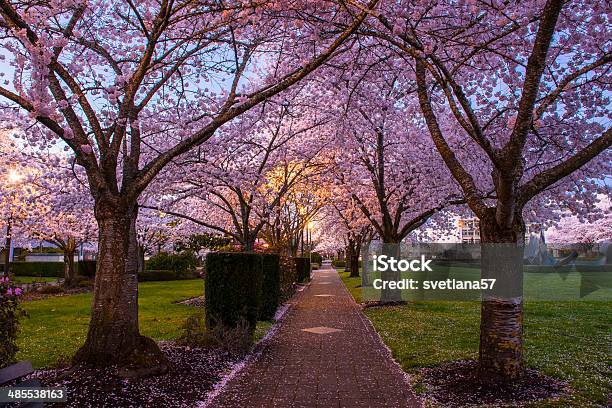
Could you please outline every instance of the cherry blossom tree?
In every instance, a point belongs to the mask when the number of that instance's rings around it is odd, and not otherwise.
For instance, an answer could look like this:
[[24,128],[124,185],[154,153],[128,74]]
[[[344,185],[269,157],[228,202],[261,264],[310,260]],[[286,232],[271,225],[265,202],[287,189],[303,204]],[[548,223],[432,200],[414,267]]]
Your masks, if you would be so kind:
[[[326,173],[317,170],[316,174],[312,174],[307,178],[296,184],[282,199],[269,218],[262,231],[262,238],[270,247],[290,256],[295,257],[307,250],[306,234],[310,224],[314,222],[324,207],[329,204],[332,197],[329,185],[330,181]],[[284,168],[281,175],[288,170]]]
[[[337,125],[336,138],[338,153],[335,163],[337,182],[356,203],[384,243],[399,243],[413,231],[421,226],[446,206],[461,204],[461,193],[445,168],[428,135],[413,122],[405,103],[395,94],[394,85],[398,78],[391,78],[381,83],[370,83],[364,87],[364,78],[360,77],[360,89],[346,89],[345,93],[351,95],[349,103],[343,110],[347,113]],[[377,78],[381,79],[381,73],[373,73]]]
[[[447,207],[463,203],[462,194],[437,152],[423,123],[415,119],[413,113],[419,109],[414,99],[415,89],[406,91],[406,85],[411,79],[395,69],[397,63],[394,56],[383,50],[384,60],[379,53],[368,53],[363,50],[378,45],[375,41],[366,45],[361,43],[350,54],[352,58],[339,68],[321,70],[314,78],[325,77],[319,81],[325,85],[333,83],[332,91],[325,92],[326,102],[317,108],[333,110],[334,124],[326,127],[334,136],[333,148],[336,153],[333,173],[338,187],[337,195],[346,195],[361,211],[383,243],[383,250],[397,258],[400,244],[409,235]],[[349,236],[347,254],[349,268],[354,275],[359,272],[351,260],[358,258],[359,252],[355,245],[357,238],[368,234],[364,231],[355,235],[353,230]],[[381,300],[393,302],[401,300],[401,291],[384,289]],[[399,274],[395,271],[386,271],[384,279],[397,281]]]
[[44,203],[48,192],[44,189],[43,170],[34,163],[28,164],[29,155],[26,149],[19,146],[12,132],[0,132],[0,179],[2,186],[0,193],[0,229],[2,233],[4,249],[4,274],[8,273],[9,269],[10,253],[12,246],[16,244],[28,245],[29,234],[28,223],[32,218],[43,212],[48,208]]
[[33,240],[47,241],[63,251],[65,263],[65,285],[69,287],[74,285],[77,280],[74,258],[79,244],[95,242],[97,234],[91,197],[82,181],[85,177],[84,172],[71,166],[64,153],[36,151],[26,146],[21,146],[15,132],[4,132],[0,146],[0,168],[4,174],[4,188],[0,199],[5,214],[2,218],[6,223],[7,236],[18,238],[21,245],[30,246]]
[[[0,47],[13,71],[12,81],[0,88],[0,96],[6,101],[1,111],[13,127],[26,129],[29,142],[42,147],[62,141],[75,155],[76,163],[85,169],[99,231],[99,247],[92,316],[86,341],[75,357],[75,362],[104,366],[113,364],[149,367],[148,373],[163,372],[167,367],[167,361],[153,341],[140,335],[138,327],[136,218],[138,213],[138,198],[160,171],[173,160],[209,139],[220,126],[302,79],[338,51],[367,16],[367,12],[331,1],[250,2],[234,1],[205,5],[190,1],[125,1],[76,0],[67,2],[1,0],[0,5]],[[303,59],[279,70],[277,62],[289,47],[299,47]],[[348,25],[345,30],[336,31],[333,21]],[[378,2],[374,0],[363,6],[370,9]],[[298,19],[299,26],[290,27]]]
[[145,210],[140,212],[136,224],[138,249],[137,253],[138,259],[137,268],[137,272],[141,273],[145,271],[145,256],[159,253],[162,249],[167,250],[171,249],[173,242],[183,236],[185,231],[180,222],[174,217],[170,217],[165,214],[155,211],[149,211]]
[[[595,199],[595,192],[610,194],[596,179],[610,174],[612,132],[610,128],[609,77],[612,57],[608,35],[609,25],[604,4],[597,1],[540,0],[527,3],[462,1],[456,2],[425,2],[409,8],[407,1],[389,2],[375,13],[376,23],[363,29],[396,50],[406,61],[405,72],[413,72],[417,83],[419,104],[432,139],[444,162],[461,188],[469,207],[479,217],[484,258],[500,244],[522,248],[526,222],[532,217],[554,217],[557,209],[564,207],[583,213]],[[522,333],[523,311],[522,293],[510,296],[486,298],[482,304],[479,360],[481,376],[486,379],[514,380],[522,374]],[[508,264],[508,276],[521,280],[521,256]],[[475,151],[481,158],[477,166],[469,159]]]
[[345,245],[343,231],[336,227],[338,226],[337,220],[330,224],[325,221],[334,219],[333,218],[323,216],[322,219],[320,232],[317,237],[317,241],[314,250],[322,254],[326,258],[332,257],[341,251],[345,250]]
[[317,129],[327,121],[324,117],[306,117],[310,112],[305,110],[298,100],[298,96],[292,93],[291,102],[285,93],[280,103],[271,99],[261,106],[252,110],[230,126],[225,127],[216,137],[206,156],[199,150],[184,156],[175,168],[169,167],[163,182],[167,184],[162,196],[157,199],[163,203],[159,206],[143,206],[160,210],[167,214],[188,220],[208,230],[219,232],[234,239],[244,251],[252,251],[261,230],[268,221],[271,214],[288,192],[299,183],[304,183],[326,166],[317,160],[322,147]]
[[600,209],[603,214],[601,217],[591,221],[577,215],[569,214],[561,219],[556,225],[548,230],[546,236],[548,242],[562,244],[580,244],[586,250],[591,251],[596,244],[606,242],[612,241],[612,209],[610,196],[603,195],[599,195],[600,201],[595,205]]
[[[24,227],[28,237],[32,239],[43,240],[57,247],[63,252],[65,268],[64,279],[64,287],[74,287],[78,282],[78,277],[74,259],[78,249],[81,245],[95,243],[97,239],[97,226],[93,212],[93,201],[85,185],[66,168],[59,163],[65,164],[65,159],[57,163],[54,169],[47,169],[38,182],[39,190],[45,192],[44,199],[44,206],[37,213],[31,213],[24,223]],[[58,167],[64,167],[64,172],[56,171]]]
[[324,217],[326,226],[326,234],[332,236],[339,241],[344,242],[344,248],[346,252],[347,268],[350,272],[350,277],[359,277],[359,258],[362,246],[373,239],[375,235],[375,231],[370,222],[361,210],[360,205],[356,203],[352,196],[336,196],[330,205],[327,206]]

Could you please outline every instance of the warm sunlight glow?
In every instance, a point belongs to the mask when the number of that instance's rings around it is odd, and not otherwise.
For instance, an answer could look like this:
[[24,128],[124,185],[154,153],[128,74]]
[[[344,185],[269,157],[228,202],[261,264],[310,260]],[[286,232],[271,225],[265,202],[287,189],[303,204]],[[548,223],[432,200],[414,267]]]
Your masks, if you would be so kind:
[[23,175],[16,170],[10,170],[7,178],[9,183],[14,184],[18,183],[22,180],[23,176]]

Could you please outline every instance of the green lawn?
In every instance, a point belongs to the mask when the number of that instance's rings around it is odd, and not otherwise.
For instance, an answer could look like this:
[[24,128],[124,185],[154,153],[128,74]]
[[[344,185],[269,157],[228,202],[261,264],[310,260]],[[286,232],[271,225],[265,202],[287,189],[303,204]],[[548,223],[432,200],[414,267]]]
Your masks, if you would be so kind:
[[10,279],[16,283],[25,284],[23,283],[45,282],[54,282],[58,280],[58,278],[54,277],[47,277],[25,276],[14,276]]
[[[31,360],[35,367],[48,367],[68,361],[85,340],[87,332],[92,293],[55,297],[22,303],[22,307],[29,316],[21,320],[21,329],[18,342],[20,350],[17,356],[18,360]],[[194,314],[196,309],[191,306],[174,304],[178,301],[203,295],[203,281],[198,279],[162,282],[145,282],[139,284],[139,319],[141,333],[157,340],[166,340],[176,338],[180,331],[180,327],[190,315]],[[255,333],[256,339],[262,338],[273,323],[260,322]]]
[[[610,372],[610,336],[612,332],[612,302],[594,301],[540,302],[526,302],[525,309],[525,359],[527,366],[538,369],[549,375],[569,381],[576,392],[572,398],[560,402],[557,406],[606,406],[611,387]],[[418,368],[434,366],[447,361],[477,358],[479,327],[479,302],[430,301],[410,303],[404,306],[365,309],[366,314],[391,350],[397,360],[408,373]],[[348,278],[348,273],[339,273],[355,300],[360,301],[360,278]],[[551,406],[547,403],[539,406]]]
[[[19,352],[16,358],[31,360],[35,367],[45,367],[70,359],[85,339],[88,327],[92,293],[53,297],[42,300],[23,302],[22,307],[28,314],[27,318],[22,319],[19,340]],[[202,295],[203,291],[203,280],[185,280],[183,281],[155,282],[147,282],[139,284],[139,315],[140,329],[143,334],[158,340],[173,339],[179,332],[179,328],[186,318],[194,312],[194,308],[189,306],[173,304],[177,301]]]

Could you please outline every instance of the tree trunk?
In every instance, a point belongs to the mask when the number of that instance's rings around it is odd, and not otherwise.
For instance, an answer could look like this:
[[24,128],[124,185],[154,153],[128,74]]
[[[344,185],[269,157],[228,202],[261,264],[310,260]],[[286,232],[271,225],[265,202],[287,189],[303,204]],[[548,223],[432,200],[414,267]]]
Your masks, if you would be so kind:
[[138,255],[137,259],[138,259],[137,269],[137,273],[143,273],[145,270],[145,249],[142,245],[138,245],[137,247],[138,251]]
[[11,237],[11,220],[10,217],[7,223],[6,234],[4,253],[3,275],[8,276],[10,269],[10,259]]
[[524,230],[524,224],[520,215],[516,216],[512,228],[500,228],[493,218],[480,221],[482,262],[481,269],[482,278],[495,278],[496,282],[493,291],[483,296],[481,311],[479,359],[479,372],[481,379],[488,381],[513,381],[520,377],[523,371],[522,355],[523,351],[523,301],[522,294]]
[[350,273],[349,277],[359,277],[359,252],[358,243],[354,241],[353,241],[351,245],[350,258],[350,269],[349,267]]
[[143,376],[165,373],[168,368],[168,362],[155,342],[151,339],[140,335],[138,322],[137,239],[135,224],[138,211],[137,204],[127,205],[113,199],[96,201],[95,212],[99,230],[98,252],[91,320],[86,341],[75,357],[75,362],[96,366],[107,366],[116,364],[131,370],[125,372],[125,376]]
[[354,250],[351,258],[350,271],[350,277],[358,277],[360,276],[359,271],[359,256],[357,252],[355,251]]
[[353,257],[351,243],[350,245],[350,240],[349,243],[346,247],[345,252],[345,267],[344,272],[352,271],[351,270],[351,262]]
[[243,252],[253,252],[255,248],[255,245],[256,237],[251,235],[252,234],[245,234],[243,238],[243,243],[241,244],[241,248]]
[[[384,303],[397,302],[402,302],[401,289],[391,289],[387,287],[382,289],[380,302]],[[400,258],[400,243],[394,242],[383,242],[382,254],[389,256],[399,260]],[[381,271],[381,279],[384,281],[398,281],[402,278],[399,270],[389,270],[392,268],[387,268],[387,271]]]
[[297,257],[297,256],[299,245],[298,239],[295,237],[289,239],[289,256],[294,258]]
[[364,249],[363,253],[364,257],[362,260],[361,286],[365,288],[365,287],[369,287],[371,283],[369,278],[370,277],[368,276],[372,274],[371,267],[366,266],[369,261],[370,260],[365,258],[368,257],[370,253],[370,241],[367,241],[366,246]]
[[74,259],[75,253],[75,249],[65,249],[63,254],[64,258],[64,287],[71,288],[76,286],[78,279],[77,273],[75,267]]

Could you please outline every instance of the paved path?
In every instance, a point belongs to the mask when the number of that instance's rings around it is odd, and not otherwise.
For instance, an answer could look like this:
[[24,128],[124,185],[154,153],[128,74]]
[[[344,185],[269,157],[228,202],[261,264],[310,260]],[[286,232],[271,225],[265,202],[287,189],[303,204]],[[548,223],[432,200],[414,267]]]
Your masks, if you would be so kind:
[[370,407],[414,407],[418,405],[406,382],[401,369],[391,361],[388,352],[363,314],[344,287],[337,273],[332,269],[317,270],[310,285],[294,299],[295,303],[283,320],[277,332],[265,345],[258,359],[227,384],[211,405],[218,408],[240,407],[345,407],[349,408]]

